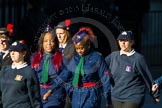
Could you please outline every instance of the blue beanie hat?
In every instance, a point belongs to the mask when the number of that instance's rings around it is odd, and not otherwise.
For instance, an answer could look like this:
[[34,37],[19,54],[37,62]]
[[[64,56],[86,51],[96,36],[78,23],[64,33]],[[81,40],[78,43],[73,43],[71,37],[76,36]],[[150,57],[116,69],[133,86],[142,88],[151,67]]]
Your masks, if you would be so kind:
[[10,51],[24,51],[28,50],[27,45],[26,45],[24,40],[21,40],[13,42],[9,48]]
[[124,32],[120,33],[117,39],[118,40],[134,40],[134,35],[133,37],[132,31],[122,31]]

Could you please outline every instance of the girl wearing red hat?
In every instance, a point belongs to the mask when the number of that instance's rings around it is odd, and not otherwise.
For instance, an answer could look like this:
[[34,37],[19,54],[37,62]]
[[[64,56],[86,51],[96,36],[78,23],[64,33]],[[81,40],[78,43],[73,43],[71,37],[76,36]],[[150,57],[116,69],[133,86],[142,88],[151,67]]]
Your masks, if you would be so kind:
[[[62,86],[66,88],[68,92],[72,95],[72,108],[101,108],[102,104],[101,100],[103,96],[104,95],[108,101],[109,102],[107,94],[110,88],[109,79],[109,72],[108,72],[106,63],[102,55],[94,50],[92,46],[92,41],[93,41],[95,37],[91,29],[87,27],[82,27],[84,28],[80,28],[79,32],[76,33],[73,37],[73,41],[77,54],[74,55],[71,60],[67,67],[63,70],[56,80],[53,80],[58,84],[52,87],[54,88],[50,90],[44,95],[44,99],[47,99],[50,94],[55,91],[55,90],[58,86]],[[70,78],[71,80],[71,84],[67,83],[67,82]]]

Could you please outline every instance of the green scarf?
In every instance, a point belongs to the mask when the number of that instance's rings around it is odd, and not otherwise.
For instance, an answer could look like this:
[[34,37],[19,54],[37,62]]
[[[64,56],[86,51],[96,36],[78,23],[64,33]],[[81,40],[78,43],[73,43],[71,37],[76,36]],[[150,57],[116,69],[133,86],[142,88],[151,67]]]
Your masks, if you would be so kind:
[[42,82],[45,83],[48,81],[48,73],[49,65],[49,61],[50,55],[48,54],[46,54],[46,57],[43,64],[42,74],[41,79]]
[[74,86],[78,85],[80,73],[83,77],[84,73],[84,57],[81,57],[79,62],[76,68],[73,80],[72,85],[73,83],[73,87]]

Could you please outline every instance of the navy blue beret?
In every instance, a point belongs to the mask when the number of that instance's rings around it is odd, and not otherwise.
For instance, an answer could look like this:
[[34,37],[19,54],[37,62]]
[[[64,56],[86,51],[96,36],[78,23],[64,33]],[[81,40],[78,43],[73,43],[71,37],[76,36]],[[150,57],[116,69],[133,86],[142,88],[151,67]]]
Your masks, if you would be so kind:
[[87,34],[87,31],[85,30],[83,30],[78,32],[73,36],[72,40],[74,43],[78,43],[82,41]]

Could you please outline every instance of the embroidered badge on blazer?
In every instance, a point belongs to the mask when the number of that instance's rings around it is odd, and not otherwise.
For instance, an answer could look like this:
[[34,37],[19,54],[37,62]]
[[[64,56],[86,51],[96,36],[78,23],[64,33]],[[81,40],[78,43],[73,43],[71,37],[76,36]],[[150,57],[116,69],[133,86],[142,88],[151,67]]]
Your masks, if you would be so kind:
[[131,72],[132,68],[131,66],[126,66],[126,67],[125,71],[130,72]]
[[13,80],[20,81],[21,81],[23,76],[21,75],[16,75],[15,79]]

